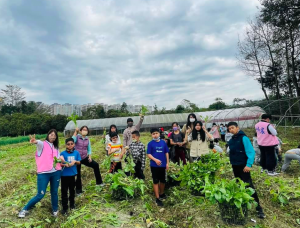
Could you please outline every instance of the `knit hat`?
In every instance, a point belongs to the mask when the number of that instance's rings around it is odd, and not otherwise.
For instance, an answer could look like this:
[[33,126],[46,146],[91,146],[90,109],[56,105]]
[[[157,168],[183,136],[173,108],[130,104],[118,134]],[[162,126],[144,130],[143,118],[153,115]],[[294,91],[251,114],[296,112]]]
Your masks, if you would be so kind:
[[133,122],[133,119],[132,118],[128,118],[127,120],[127,124],[129,122]]

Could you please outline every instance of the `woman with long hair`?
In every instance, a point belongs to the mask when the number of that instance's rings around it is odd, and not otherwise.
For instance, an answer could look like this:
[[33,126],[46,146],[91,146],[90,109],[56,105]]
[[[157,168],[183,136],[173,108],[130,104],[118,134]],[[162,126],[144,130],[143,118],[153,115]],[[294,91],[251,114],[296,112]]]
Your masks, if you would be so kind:
[[80,153],[81,159],[80,163],[77,167],[76,189],[76,194],[80,194],[84,191],[82,191],[81,170],[81,165],[84,165],[93,169],[96,180],[96,185],[100,185],[103,186],[103,183],[102,178],[100,173],[99,164],[91,158],[92,148],[91,150],[91,145],[90,141],[88,137],[89,132],[89,128],[86,126],[82,126],[79,131],[77,127],[76,129],[73,136],[71,137],[74,139],[75,145],[75,149]]
[[52,205],[52,212],[53,216],[58,216],[58,191],[59,183],[61,175],[61,166],[58,162],[54,167],[54,158],[60,158],[59,147],[59,140],[58,135],[56,130],[52,129],[48,133],[45,141],[36,140],[34,135],[30,137],[30,144],[36,144],[37,148],[35,155],[35,157],[37,168],[37,195],[32,198],[19,213],[17,217],[24,218],[28,214],[29,210],[33,208],[36,204],[42,200],[46,193],[47,186],[50,182],[51,203]]
[[189,129],[188,128],[185,140],[190,142],[190,155],[193,161],[195,161],[199,159],[202,155],[209,153],[208,145],[208,141],[213,141],[214,139],[212,135],[207,131],[205,127],[201,121],[196,121],[194,125],[194,126],[193,130]]
[[[187,118],[187,123],[185,124],[184,125],[181,131],[182,133],[186,135],[187,134],[187,130],[190,129],[191,129],[189,134],[191,134],[192,130],[194,129],[194,125],[197,120],[197,118],[195,114],[194,113],[190,113]],[[192,161],[190,154],[190,148],[191,144],[187,141],[186,146],[187,158],[191,163]]]

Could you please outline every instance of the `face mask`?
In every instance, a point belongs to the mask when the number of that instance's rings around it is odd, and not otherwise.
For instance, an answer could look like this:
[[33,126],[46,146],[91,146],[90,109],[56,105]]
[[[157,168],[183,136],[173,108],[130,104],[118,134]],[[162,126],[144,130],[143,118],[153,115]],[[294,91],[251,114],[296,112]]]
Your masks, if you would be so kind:
[[135,143],[138,141],[136,139],[132,139],[132,142]]
[[161,138],[159,137],[157,138],[153,138],[154,141],[157,141]]
[[128,123],[128,127],[132,127],[133,125],[133,123]]
[[82,134],[82,136],[86,136],[88,133],[88,131],[85,131],[85,130],[81,132]]
[[195,119],[193,118],[191,118],[189,119],[191,123],[195,122]]
[[173,127],[173,130],[176,131],[178,130],[178,127]]

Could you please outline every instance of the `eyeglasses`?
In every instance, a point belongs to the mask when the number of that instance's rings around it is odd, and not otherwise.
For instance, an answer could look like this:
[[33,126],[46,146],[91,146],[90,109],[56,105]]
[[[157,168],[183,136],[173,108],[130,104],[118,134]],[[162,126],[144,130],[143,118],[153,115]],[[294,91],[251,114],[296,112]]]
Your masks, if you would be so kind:
[[74,145],[74,143],[67,143],[66,145],[71,146],[69,145]]

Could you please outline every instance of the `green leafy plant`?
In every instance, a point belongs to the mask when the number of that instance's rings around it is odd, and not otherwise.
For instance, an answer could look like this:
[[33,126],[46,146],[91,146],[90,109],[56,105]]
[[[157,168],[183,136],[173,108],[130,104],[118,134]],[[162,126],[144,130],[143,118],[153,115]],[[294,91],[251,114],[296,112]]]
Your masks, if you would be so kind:
[[64,161],[66,162],[62,162],[62,160],[61,160],[56,157],[54,157],[53,164],[53,168],[55,168],[58,163],[70,164],[68,163],[70,162]]
[[146,106],[142,105],[140,113],[141,115],[145,116],[147,112],[148,113],[149,112],[148,108]]
[[113,154],[106,156],[105,157],[105,158],[101,164],[101,165],[104,169],[109,170],[111,166],[111,161]]
[[249,209],[251,209],[252,205],[257,205],[252,196],[256,190],[246,186],[249,184],[243,182],[239,178],[230,180],[224,179],[214,182],[216,183],[211,183],[208,177],[206,177],[205,182],[204,193],[205,191],[205,196],[210,202],[215,203],[223,204],[233,206],[240,210],[242,217],[244,214],[242,209],[245,205]]
[[220,156],[219,154],[209,153],[209,154],[202,156],[202,157],[198,162],[190,163],[184,166],[177,179],[179,181],[181,181],[181,186],[185,186],[190,189],[193,193],[198,194],[202,191],[205,185],[205,177],[207,176],[211,182],[214,182],[215,177],[215,173],[220,169],[221,165]]
[[74,113],[69,117],[68,118],[69,121],[73,121],[75,125],[75,128],[77,128],[77,123],[78,115],[77,115]]
[[203,120],[205,125],[211,121],[213,117],[211,116],[204,116],[200,115],[200,120],[201,118],[202,122]]
[[295,199],[300,198],[300,180],[299,178],[295,181],[294,182],[280,178],[276,178],[272,179],[266,179],[264,183],[270,186],[272,183],[272,186],[270,190],[270,194],[272,195],[272,200],[281,204],[282,205],[286,205],[293,199]]
[[100,144],[105,144],[106,140],[106,138],[105,138],[107,133],[106,130],[106,128],[103,128],[103,133],[102,138],[100,142],[102,143]]
[[170,162],[169,165],[169,169],[167,173],[167,183],[170,187],[175,186],[181,183],[178,181],[179,175],[180,177],[180,173],[183,169],[183,166],[182,161],[179,166],[177,163]]
[[125,164],[124,171],[125,172],[135,173],[135,168],[136,164],[134,163],[132,155],[129,152],[127,156],[125,156],[123,164]]
[[106,175],[105,180],[106,183],[110,183],[110,189],[112,192],[112,197],[117,200],[123,200],[136,197],[142,195],[144,195],[145,191],[146,187],[147,188],[143,180],[133,178],[132,176],[127,176],[124,172],[123,170],[120,170],[116,173],[112,174],[110,173]]

